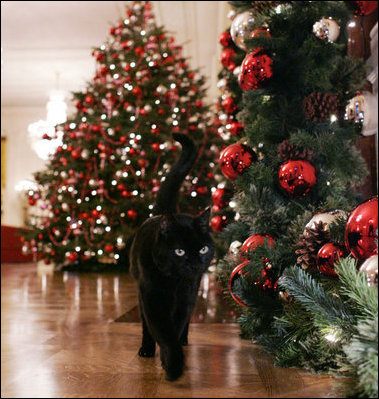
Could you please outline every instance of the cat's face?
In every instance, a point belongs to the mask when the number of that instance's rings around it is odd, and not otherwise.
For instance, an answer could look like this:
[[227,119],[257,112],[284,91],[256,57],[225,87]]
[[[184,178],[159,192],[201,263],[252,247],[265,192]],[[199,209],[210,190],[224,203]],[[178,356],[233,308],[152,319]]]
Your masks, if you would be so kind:
[[197,217],[193,217],[185,215],[161,216],[159,236],[155,255],[158,267],[166,274],[174,275],[195,275],[206,271],[214,255],[214,243],[209,231],[209,215],[210,211],[207,210]]

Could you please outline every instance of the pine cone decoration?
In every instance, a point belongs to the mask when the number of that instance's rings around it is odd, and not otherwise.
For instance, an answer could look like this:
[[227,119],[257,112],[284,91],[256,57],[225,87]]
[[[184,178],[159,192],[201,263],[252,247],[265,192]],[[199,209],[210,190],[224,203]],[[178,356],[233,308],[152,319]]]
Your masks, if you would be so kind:
[[311,161],[312,159],[313,154],[313,150],[307,148],[303,148],[297,147],[291,144],[288,140],[284,140],[283,142],[279,144],[277,153],[279,158],[281,158],[285,161],[290,160],[304,160]]
[[298,249],[294,252],[298,255],[297,262],[304,269],[316,270],[317,264],[317,255],[320,248],[325,244],[330,241],[329,231],[325,229],[324,224],[321,220],[320,222],[315,224],[313,228],[305,227],[305,234],[301,234],[300,237],[301,241],[297,243]]
[[251,4],[251,9],[257,13],[261,13],[266,12],[270,10],[275,7],[277,7],[280,3],[280,1],[252,1]]
[[317,122],[325,121],[333,114],[337,114],[338,108],[338,96],[328,93],[315,92],[304,98],[302,106],[303,106],[303,111],[306,119],[311,120]]

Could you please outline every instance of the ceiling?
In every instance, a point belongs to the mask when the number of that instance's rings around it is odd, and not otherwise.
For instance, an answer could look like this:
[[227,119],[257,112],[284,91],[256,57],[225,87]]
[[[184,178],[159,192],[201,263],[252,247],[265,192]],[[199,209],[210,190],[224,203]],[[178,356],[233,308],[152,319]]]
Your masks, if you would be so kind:
[[[104,43],[109,34],[109,28],[125,17],[125,5],[131,2],[118,1],[1,1],[1,106],[45,106],[51,90],[60,89],[66,91],[68,100],[72,91],[78,91],[84,88],[87,81],[91,80],[94,74],[95,61],[91,54],[92,48],[97,47]],[[209,78],[208,82],[209,89],[208,98],[211,102],[217,94],[216,83],[218,71],[220,67],[218,60],[220,49],[217,38],[220,33],[228,24],[227,18],[228,4],[224,1],[151,1],[158,25],[164,25],[167,30],[175,35],[177,43],[183,44],[184,55],[190,57],[191,68],[202,67],[201,71]]]

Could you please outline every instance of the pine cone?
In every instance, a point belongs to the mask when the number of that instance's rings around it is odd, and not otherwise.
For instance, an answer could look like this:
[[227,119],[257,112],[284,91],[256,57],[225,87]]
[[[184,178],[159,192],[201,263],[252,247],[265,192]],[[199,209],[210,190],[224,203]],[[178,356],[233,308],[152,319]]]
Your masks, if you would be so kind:
[[333,114],[337,114],[338,108],[338,96],[328,93],[315,92],[304,98],[302,106],[303,106],[303,111],[306,119],[311,120],[317,122],[325,121]]
[[313,150],[307,148],[303,148],[297,147],[291,144],[288,140],[284,140],[283,142],[279,144],[277,153],[279,158],[281,158],[285,161],[290,160],[295,160],[299,159],[304,160],[311,161],[313,154]]
[[252,1],[251,4],[251,10],[257,13],[261,13],[266,12],[273,8],[278,6],[280,3],[280,1]]
[[326,243],[330,241],[330,235],[328,230],[325,230],[325,224],[321,221],[318,223],[316,223],[314,228],[310,228],[306,227],[304,234],[299,235],[301,240],[297,244],[298,249],[294,252],[298,255],[297,262],[304,269],[316,270],[317,264],[317,255],[320,248]]

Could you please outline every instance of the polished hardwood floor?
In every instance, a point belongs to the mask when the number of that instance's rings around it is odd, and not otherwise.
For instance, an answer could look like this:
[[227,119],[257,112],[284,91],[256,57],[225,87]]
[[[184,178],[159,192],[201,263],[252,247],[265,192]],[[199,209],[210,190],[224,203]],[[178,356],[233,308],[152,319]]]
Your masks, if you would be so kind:
[[129,274],[109,274],[53,272],[47,268],[38,268],[35,264],[1,265],[1,398],[8,398],[95,398],[162,397],[166,398],[211,397],[276,397],[280,398],[313,397],[339,397],[333,377],[314,375],[302,370],[275,368],[269,356],[248,340],[239,339],[239,328],[235,321],[235,315],[225,303],[213,274],[205,275],[190,329],[189,344],[185,349],[187,367],[183,376],[175,382],[166,382],[158,356],[149,359],[138,357],[141,329],[138,319],[136,288]]

